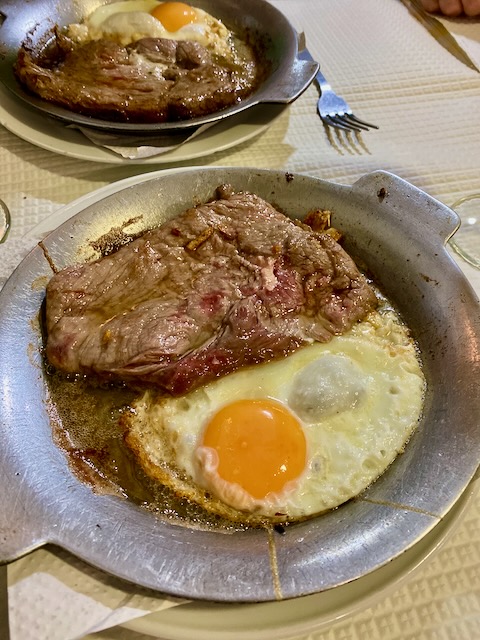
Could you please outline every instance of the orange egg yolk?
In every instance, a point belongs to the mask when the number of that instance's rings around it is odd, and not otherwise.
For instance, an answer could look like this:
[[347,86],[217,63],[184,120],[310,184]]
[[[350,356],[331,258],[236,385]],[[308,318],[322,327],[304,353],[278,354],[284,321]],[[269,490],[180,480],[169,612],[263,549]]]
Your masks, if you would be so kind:
[[305,468],[306,456],[306,442],[303,429],[298,420],[285,408],[279,403],[266,399],[260,400],[240,400],[225,406],[216,413],[208,424],[203,439],[203,445],[215,449],[219,457],[218,475],[228,482],[237,483],[254,498],[263,498],[270,492],[280,492],[288,482],[296,479]]
[[160,4],[150,11],[150,14],[160,21],[166,30],[170,32],[174,32],[186,25],[197,21],[197,14],[195,10],[187,4],[180,2],[165,2]]

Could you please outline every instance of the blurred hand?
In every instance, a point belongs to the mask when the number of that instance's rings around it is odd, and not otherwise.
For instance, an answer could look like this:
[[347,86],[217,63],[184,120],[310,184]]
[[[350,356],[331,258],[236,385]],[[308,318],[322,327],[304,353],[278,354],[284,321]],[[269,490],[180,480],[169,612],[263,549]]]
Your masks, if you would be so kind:
[[480,0],[420,0],[425,10],[429,12],[443,13],[446,16],[454,17],[464,15],[472,17],[476,16],[480,16]]

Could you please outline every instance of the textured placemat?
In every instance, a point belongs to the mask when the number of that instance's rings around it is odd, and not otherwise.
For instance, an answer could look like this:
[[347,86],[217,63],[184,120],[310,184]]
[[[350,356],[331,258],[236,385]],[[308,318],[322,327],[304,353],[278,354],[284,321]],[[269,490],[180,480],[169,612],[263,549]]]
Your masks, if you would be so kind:
[[[254,166],[302,172],[349,185],[364,174],[377,169],[390,170],[449,204],[461,196],[480,190],[480,76],[460,63],[431,37],[398,0],[364,0],[359,4],[348,0],[274,0],[275,4],[289,17],[297,29],[306,32],[308,48],[316,56],[334,88],[346,98],[358,115],[379,125],[381,129],[356,136],[328,135],[315,113],[317,90],[313,85],[261,136],[228,150],[181,165]],[[330,629],[314,636],[316,640],[355,640],[359,638],[390,640],[468,640],[480,638],[480,517],[478,496],[452,538],[405,584],[366,611],[333,624]],[[151,593],[125,590],[124,585],[87,568],[64,552],[41,550],[10,567],[12,640],[36,640],[79,637],[99,625],[110,626],[163,605]],[[0,194],[12,213],[12,229],[7,243],[0,246],[0,285],[36,239],[23,236],[41,220],[49,217],[62,205],[110,182],[158,168],[154,166],[105,165],[61,155],[39,148],[0,127]],[[480,48],[480,23],[451,22],[452,28],[474,55]],[[121,633],[128,640],[141,638],[123,629],[104,633]],[[462,265],[473,281],[478,282],[478,274]]]

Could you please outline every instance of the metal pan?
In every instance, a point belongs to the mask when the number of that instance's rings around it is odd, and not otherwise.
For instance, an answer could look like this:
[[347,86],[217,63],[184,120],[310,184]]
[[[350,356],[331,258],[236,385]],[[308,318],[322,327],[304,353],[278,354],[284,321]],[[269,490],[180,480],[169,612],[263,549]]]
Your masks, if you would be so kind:
[[299,97],[312,81],[319,67],[318,63],[298,59],[298,39],[296,31],[281,12],[264,0],[242,0],[240,9],[237,0],[194,0],[191,4],[205,10],[221,20],[230,28],[240,34],[257,32],[262,40],[267,42],[265,55],[271,66],[271,71],[255,93],[245,100],[231,107],[210,115],[179,122],[133,124],[114,122],[81,115],[49,103],[25,91],[17,81],[13,72],[13,65],[19,49],[29,30],[35,27],[33,42],[42,42],[42,36],[56,24],[63,26],[80,20],[100,5],[110,3],[100,0],[72,0],[65,2],[58,0],[31,0],[21,3],[16,0],[3,0],[0,6],[0,81],[20,99],[36,110],[69,124],[115,133],[141,134],[145,135],[163,133],[193,128],[222,120],[258,104],[266,103],[289,104]]
[[229,534],[211,531],[197,531],[163,520],[124,499],[96,494],[72,474],[63,452],[54,445],[46,406],[46,385],[41,366],[39,312],[52,271],[40,247],[35,248],[13,274],[0,294],[0,369],[2,394],[0,401],[0,560],[7,563],[49,542],[60,546],[99,568],[130,581],[175,596],[222,602],[256,602],[295,597],[318,592],[352,581],[388,563],[425,536],[444,517],[463,492],[477,469],[480,449],[480,307],[478,298],[444,246],[458,226],[458,216],[451,210],[395,175],[383,172],[370,173],[349,187],[309,177],[274,171],[239,168],[207,168],[164,175],[159,173],[90,205],[47,237],[44,245],[57,268],[95,256],[89,241],[139,215],[138,228],[147,228],[173,216],[195,203],[211,197],[217,184],[226,183],[258,193],[290,214],[300,217],[318,205],[333,210],[335,226],[345,232],[347,250],[365,262],[379,284],[403,314],[420,346],[428,385],[424,417],[405,451],[378,481],[356,499],[327,514],[290,527],[271,539],[265,530],[251,530]]

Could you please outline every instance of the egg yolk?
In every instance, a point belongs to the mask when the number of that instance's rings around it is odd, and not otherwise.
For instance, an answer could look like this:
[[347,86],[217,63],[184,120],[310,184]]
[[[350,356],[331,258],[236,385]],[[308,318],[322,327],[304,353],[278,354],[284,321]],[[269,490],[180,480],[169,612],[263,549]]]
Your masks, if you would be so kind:
[[160,21],[166,30],[170,32],[174,32],[186,25],[197,21],[197,14],[195,10],[187,4],[180,2],[165,2],[160,4],[150,11],[150,14]]
[[240,400],[225,406],[216,413],[208,424],[203,437],[203,445],[215,449],[218,455],[219,461],[217,472],[226,482],[237,483],[254,498],[263,498],[270,492],[280,492],[288,482],[296,479],[305,468],[306,456],[306,441],[303,429],[298,420],[285,408],[277,402],[264,399],[260,400]]

